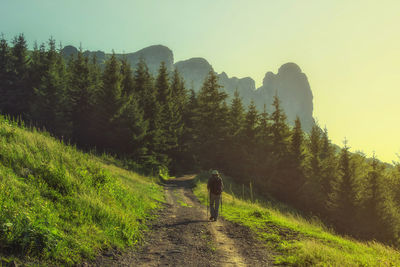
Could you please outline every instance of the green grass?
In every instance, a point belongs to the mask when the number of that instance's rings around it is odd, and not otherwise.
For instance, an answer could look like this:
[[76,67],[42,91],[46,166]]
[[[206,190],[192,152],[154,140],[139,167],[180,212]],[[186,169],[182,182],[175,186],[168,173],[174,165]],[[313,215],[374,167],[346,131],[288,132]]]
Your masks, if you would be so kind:
[[[229,179],[224,177],[224,182],[228,191],[223,193],[223,205],[222,216],[229,221],[235,222],[250,228],[266,245],[267,249],[274,251],[277,255],[274,263],[295,266],[400,266],[400,252],[392,248],[376,242],[362,242],[349,238],[340,236],[328,229],[321,223],[317,220],[313,221],[309,221],[287,208],[277,207],[277,204],[267,203],[251,203],[251,201],[236,198],[229,188],[232,188],[232,183]],[[205,181],[206,173],[199,176],[197,185],[194,190],[195,194],[202,203],[206,204],[207,191]]]
[[164,200],[162,188],[150,179],[117,167],[91,154],[84,153],[51,137],[47,133],[24,129],[0,116],[0,260],[19,259],[25,262],[54,263],[70,265],[95,256],[102,250],[111,248],[124,249],[140,242],[146,229],[146,222],[154,217],[155,212]]

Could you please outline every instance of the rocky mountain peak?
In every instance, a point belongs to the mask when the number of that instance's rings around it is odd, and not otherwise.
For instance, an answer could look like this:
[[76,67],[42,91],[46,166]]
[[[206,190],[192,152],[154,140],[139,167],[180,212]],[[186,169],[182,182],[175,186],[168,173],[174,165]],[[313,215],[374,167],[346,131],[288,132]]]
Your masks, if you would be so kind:
[[300,68],[297,64],[290,62],[288,63],[286,63],[281,66],[278,71],[278,74],[284,74],[289,73],[287,74],[296,73],[300,73],[302,72]]
[[[229,103],[237,89],[245,106],[248,106],[253,99],[259,111],[263,110],[264,104],[266,104],[268,113],[272,113],[272,104],[274,95],[278,95],[282,106],[288,118],[288,122],[292,125],[297,115],[299,116],[303,127],[308,132],[314,123],[313,114],[313,97],[307,77],[298,65],[291,62],[282,65],[278,70],[277,75],[269,70],[265,75],[262,86],[256,89],[254,80],[250,77],[241,78],[235,77],[230,77],[224,72],[217,74],[219,79],[219,84],[222,86],[221,91],[227,92]],[[213,71],[213,67],[206,59],[199,57],[195,57],[174,63],[174,58],[173,53],[168,47],[161,45],[154,45],[142,49],[134,53],[120,54],[115,55],[120,58],[125,57],[134,69],[141,58],[147,64],[152,75],[157,75],[161,62],[165,62],[168,71],[172,72],[174,68],[178,69],[184,80],[187,89],[193,89],[197,92],[200,90],[209,71]],[[85,51],[86,55],[91,56],[95,54],[100,64],[106,60],[110,55],[100,51],[93,52]],[[74,46],[66,46],[63,50],[64,55],[68,57],[79,52]]]

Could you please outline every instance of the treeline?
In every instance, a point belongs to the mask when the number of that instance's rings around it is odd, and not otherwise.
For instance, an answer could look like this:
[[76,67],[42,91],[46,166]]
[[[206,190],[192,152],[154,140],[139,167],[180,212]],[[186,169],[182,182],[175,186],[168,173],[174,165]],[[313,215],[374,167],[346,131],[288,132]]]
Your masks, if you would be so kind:
[[217,168],[237,179],[239,183],[250,184],[260,192],[268,193],[308,213],[318,216],[341,232],[365,239],[375,239],[399,246],[400,220],[400,165],[395,166],[384,164],[374,157],[370,159],[361,153],[350,153],[346,142],[341,150],[330,142],[327,130],[315,125],[309,134],[302,132],[300,119],[296,119],[294,127],[289,127],[278,98],[274,98],[272,114],[257,111],[254,102],[245,108],[237,91],[231,103],[226,103],[227,95],[219,90],[218,78],[213,71],[209,73],[200,91],[187,90],[177,70],[170,74],[165,65],[161,63],[157,77],[152,77],[144,61],[140,61],[133,71],[125,59],[119,60],[112,54],[101,68],[95,57],[89,58],[81,52],[65,61],[61,49],[56,48],[55,41],[50,39],[47,46],[43,44],[29,52],[24,36],[20,35],[13,40],[11,46],[3,37],[0,42],[0,112],[15,116],[45,128],[59,138],[69,141],[84,149],[94,149],[114,154],[130,163],[131,167],[149,172],[168,169],[175,174],[189,170]]

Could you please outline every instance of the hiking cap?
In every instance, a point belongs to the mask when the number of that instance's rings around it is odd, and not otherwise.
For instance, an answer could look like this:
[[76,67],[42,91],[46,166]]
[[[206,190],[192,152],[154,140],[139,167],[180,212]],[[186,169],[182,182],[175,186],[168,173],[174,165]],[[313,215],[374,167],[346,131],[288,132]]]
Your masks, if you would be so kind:
[[219,175],[219,172],[217,170],[213,170],[212,173],[214,175]]

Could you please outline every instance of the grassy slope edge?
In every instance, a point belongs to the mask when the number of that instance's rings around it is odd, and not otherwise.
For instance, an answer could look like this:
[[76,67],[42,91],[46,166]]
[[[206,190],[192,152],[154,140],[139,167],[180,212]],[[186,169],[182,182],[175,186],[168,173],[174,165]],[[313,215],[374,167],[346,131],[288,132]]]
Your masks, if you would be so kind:
[[[228,178],[224,176],[225,190],[223,194],[223,205],[222,216],[228,220],[248,227],[262,240],[270,250],[277,253],[275,257],[275,263],[296,266],[400,266],[400,252],[390,247],[381,244],[377,242],[361,242],[346,237],[342,237],[334,233],[328,229],[321,223],[317,221],[311,222],[303,218],[299,215],[289,211],[283,212],[284,209],[276,207],[276,204],[268,203],[259,203],[256,199],[255,203],[235,197],[232,187],[238,187]],[[206,184],[207,173],[203,173],[198,176],[198,181],[194,191],[195,194],[202,203],[206,204],[207,191]]]
[[7,261],[16,259],[25,262],[57,263],[69,265],[80,262],[84,258],[92,258],[104,249],[111,248],[123,249],[140,241],[146,228],[146,221],[152,218],[155,210],[159,208],[164,199],[162,188],[150,179],[117,167],[91,154],[84,153],[51,137],[47,133],[22,128],[0,116],[0,260]]

